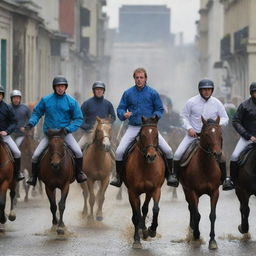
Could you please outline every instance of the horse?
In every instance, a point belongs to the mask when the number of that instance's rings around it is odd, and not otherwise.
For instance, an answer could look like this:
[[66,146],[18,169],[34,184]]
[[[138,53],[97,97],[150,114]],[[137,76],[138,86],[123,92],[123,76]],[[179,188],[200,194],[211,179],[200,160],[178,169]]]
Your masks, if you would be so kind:
[[3,224],[7,221],[5,213],[6,199],[6,194],[8,189],[10,189],[10,197],[11,201],[10,208],[10,212],[8,216],[9,221],[14,221],[16,218],[16,214],[14,210],[14,202],[16,191],[15,193],[16,185],[16,181],[14,177],[14,161],[10,151],[8,147],[4,142],[1,136],[0,137],[0,223]]
[[[25,171],[26,170],[30,176],[31,174],[31,159],[37,143],[35,139],[34,138],[34,129],[30,129],[32,130],[25,130],[24,134],[24,138],[20,146],[21,156],[21,170]],[[25,196],[24,201],[27,202],[28,202],[28,195],[30,186],[26,184],[26,183],[24,179],[23,185],[25,190]],[[42,194],[42,184],[40,180],[39,185],[40,194]],[[33,193],[35,193],[35,187],[33,187]],[[18,185],[17,188],[18,190]]]
[[103,216],[102,209],[105,197],[105,192],[107,188],[109,183],[109,179],[113,168],[113,162],[111,158],[110,152],[111,146],[111,125],[110,120],[97,117],[96,122],[94,126],[93,139],[93,143],[84,151],[83,156],[83,169],[87,176],[87,182],[82,183],[81,186],[83,190],[84,202],[83,215],[87,216],[88,212],[87,203],[88,195],[89,193],[90,215],[87,217],[92,221],[94,217],[94,212],[93,210],[95,202],[94,185],[97,180],[99,184],[97,195],[98,207],[96,214],[96,220],[101,221],[103,220]]
[[[133,249],[142,248],[140,240],[140,231],[142,230],[143,237],[145,240],[148,236],[155,237],[158,224],[159,204],[161,192],[161,187],[164,181],[165,163],[158,146],[158,132],[157,125],[158,119],[156,116],[148,118],[142,117],[142,123],[140,131],[138,135],[138,139],[132,151],[128,155],[125,164],[124,175],[123,179],[128,191],[129,200],[132,210],[132,221],[134,225],[134,236]],[[148,229],[145,224],[145,220],[148,212],[148,205],[152,197],[153,199],[153,217],[151,225]],[[144,193],[146,195],[144,203],[142,207],[142,215],[141,212],[141,208],[140,195]]]
[[249,218],[250,209],[248,203],[249,205],[249,200],[251,195],[256,195],[256,166],[255,162],[256,152],[256,147],[254,144],[253,147],[246,160],[242,165],[239,165],[238,169],[238,173],[237,177],[235,181],[235,191],[240,203],[241,220],[241,224],[238,227],[239,232],[243,234],[248,233],[249,229],[248,216]]
[[[65,226],[63,220],[63,214],[65,209],[66,199],[68,195],[69,191],[69,185],[74,181],[75,177],[75,166],[72,154],[64,142],[65,135],[65,131],[63,128],[59,130],[53,130],[49,129],[47,134],[49,139],[48,146],[46,151],[41,158],[39,166],[40,166],[39,177],[45,184],[45,190],[49,200],[50,204],[50,208],[52,215],[52,223],[54,229],[57,225],[56,231],[58,235],[65,235]],[[59,207],[59,221],[57,218],[56,213],[57,209],[56,200],[56,189],[59,188],[61,192],[61,197],[58,205]]]
[[190,213],[190,227],[193,232],[193,236],[196,241],[200,238],[199,224],[200,218],[200,214],[198,210],[199,197],[205,194],[209,195],[210,199],[211,209],[210,215],[211,229],[210,234],[209,249],[217,249],[217,244],[215,240],[215,231],[214,231],[216,216],[216,207],[219,196],[219,187],[221,183],[221,173],[218,162],[222,155],[222,131],[219,124],[220,118],[219,116],[215,121],[211,119],[206,121],[203,117],[201,117],[203,124],[200,136],[199,145],[196,151],[186,166],[181,168],[180,173],[180,180],[183,188]]

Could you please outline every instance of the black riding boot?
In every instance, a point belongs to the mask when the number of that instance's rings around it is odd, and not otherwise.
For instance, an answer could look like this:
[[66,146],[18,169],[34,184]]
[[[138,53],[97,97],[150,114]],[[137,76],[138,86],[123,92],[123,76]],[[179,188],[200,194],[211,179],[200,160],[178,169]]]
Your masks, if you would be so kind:
[[237,180],[238,172],[238,165],[237,161],[230,161],[230,170],[231,180],[235,186]]
[[[180,165],[180,161],[175,161],[174,159],[173,164],[173,169],[169,177],[168,176],[167,185],[169,186],[178,187],[179,183],[178,176]],[[168,166],[169,164],[169,159],[167,160],[168,162]]]
[[36,184],[39,171],[39,164],[37,161],[36,163],[32,162],[32,173],[30,177],[29,178],[26,183],[30,185],[35,186]]
[[226,168],[226,162],[220,162],[219,165],[221,172],[221,182],[223,186],[222,187],[223,190],[225,191],[232,190],[234,187],[234,185],[231,179],[229,178],[231,177],[227,177]]
[[21,159],[19,158],[14,158],[15,161],[14,166],[14,175],[17,181],[23,180],[24,178],[24,176],[22,172],[20,172],[20,163]]
[[123,179],[123,172],[124,166],[123,161],[116,161],[116,177],[114,177],[110,183],[110,185],[116,186],[117,187],[121,187]]
[[83,171],[82,166],[83,162],[83,158],[75,158],[75,162],[76,166],[75,170],[76,174],[75,172],[76,179],[78,183],[81,183],[87,180],[87,178],[84,172]]

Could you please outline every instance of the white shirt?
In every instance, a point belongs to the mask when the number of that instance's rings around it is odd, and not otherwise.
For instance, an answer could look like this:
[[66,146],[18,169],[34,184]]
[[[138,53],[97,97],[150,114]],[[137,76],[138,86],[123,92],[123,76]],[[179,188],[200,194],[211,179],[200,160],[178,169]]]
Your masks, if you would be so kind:
[[187,130],[192,129],[199,133],[201,132],[202,124],[201,116],[206,120],[211,119],[216,120],[219,115],[220,119],[220,125],[224,126],[228,124],[229,119],[225,109],[222,103],[216,98],[211,96],[208,100],[206,100],[199,94],[189,99],[186,104],[183,110],[181,115],[183,120],[183,127]]

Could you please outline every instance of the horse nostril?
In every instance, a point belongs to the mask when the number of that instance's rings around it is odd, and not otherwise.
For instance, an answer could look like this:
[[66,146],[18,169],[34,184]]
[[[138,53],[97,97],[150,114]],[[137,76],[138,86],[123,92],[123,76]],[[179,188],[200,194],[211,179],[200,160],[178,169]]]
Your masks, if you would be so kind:
[[51,166],[55,169],[57,169],[59,165],[57,164],[59,163],[51,163]]

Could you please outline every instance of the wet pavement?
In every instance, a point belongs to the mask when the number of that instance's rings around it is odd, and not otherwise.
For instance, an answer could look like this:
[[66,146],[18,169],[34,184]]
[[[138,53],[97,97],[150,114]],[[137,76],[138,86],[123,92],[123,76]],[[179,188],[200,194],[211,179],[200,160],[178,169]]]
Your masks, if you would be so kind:
[[[123,201],[116,200],[117,189],[109,185],[106,195],[106,199],[103,210],[104,218],[102,222],[94,221],[88,221],[87,218],[82,218],[83,199],[80,187],[74,183],[69,194],[64,215],[64,221],[67,227],[66,236],[57,236],[55,232],[51,231],[51,215],[46,195],[33,197],[27,204],[20,198],[16,209],[17,219],[13,222],[8,221],[5,226],[5,232],[0,235],[0,256],[39,255],[71,255],[143,255],[147,256],[166,255],[235,255],[255,255],[256,247],[256,222],[254,217],[256,212],[255,198],[251,198],[250,205],[251,209],[250,216],[250,225],[251,237],[241,235],[236,227],[240,224],[239,204],[234,191],[225,192],[221,191],[217,207],[216,234],[216,240],[218,244],[218,249],[214,251],[209,251],[208,246],[210,227],[209,215],[210,205],[208,196],[201,197],[199,207],[201,215],[200,228],[202,241],[198,242],[188,242],[188,231],[189,215],[182,188],[178,187],[178,199],[172,199],[172,192],[164,185],[160,204],[159,225],[156,238],[150,238],[146,241],[142,240],[142,249],[136,250],[132,248],[133,236],[133,226],[131,220],[131,211],[126,191],[123,192]],[[152,202],[149,213],[148,224],[150,223],[152,215]]]

